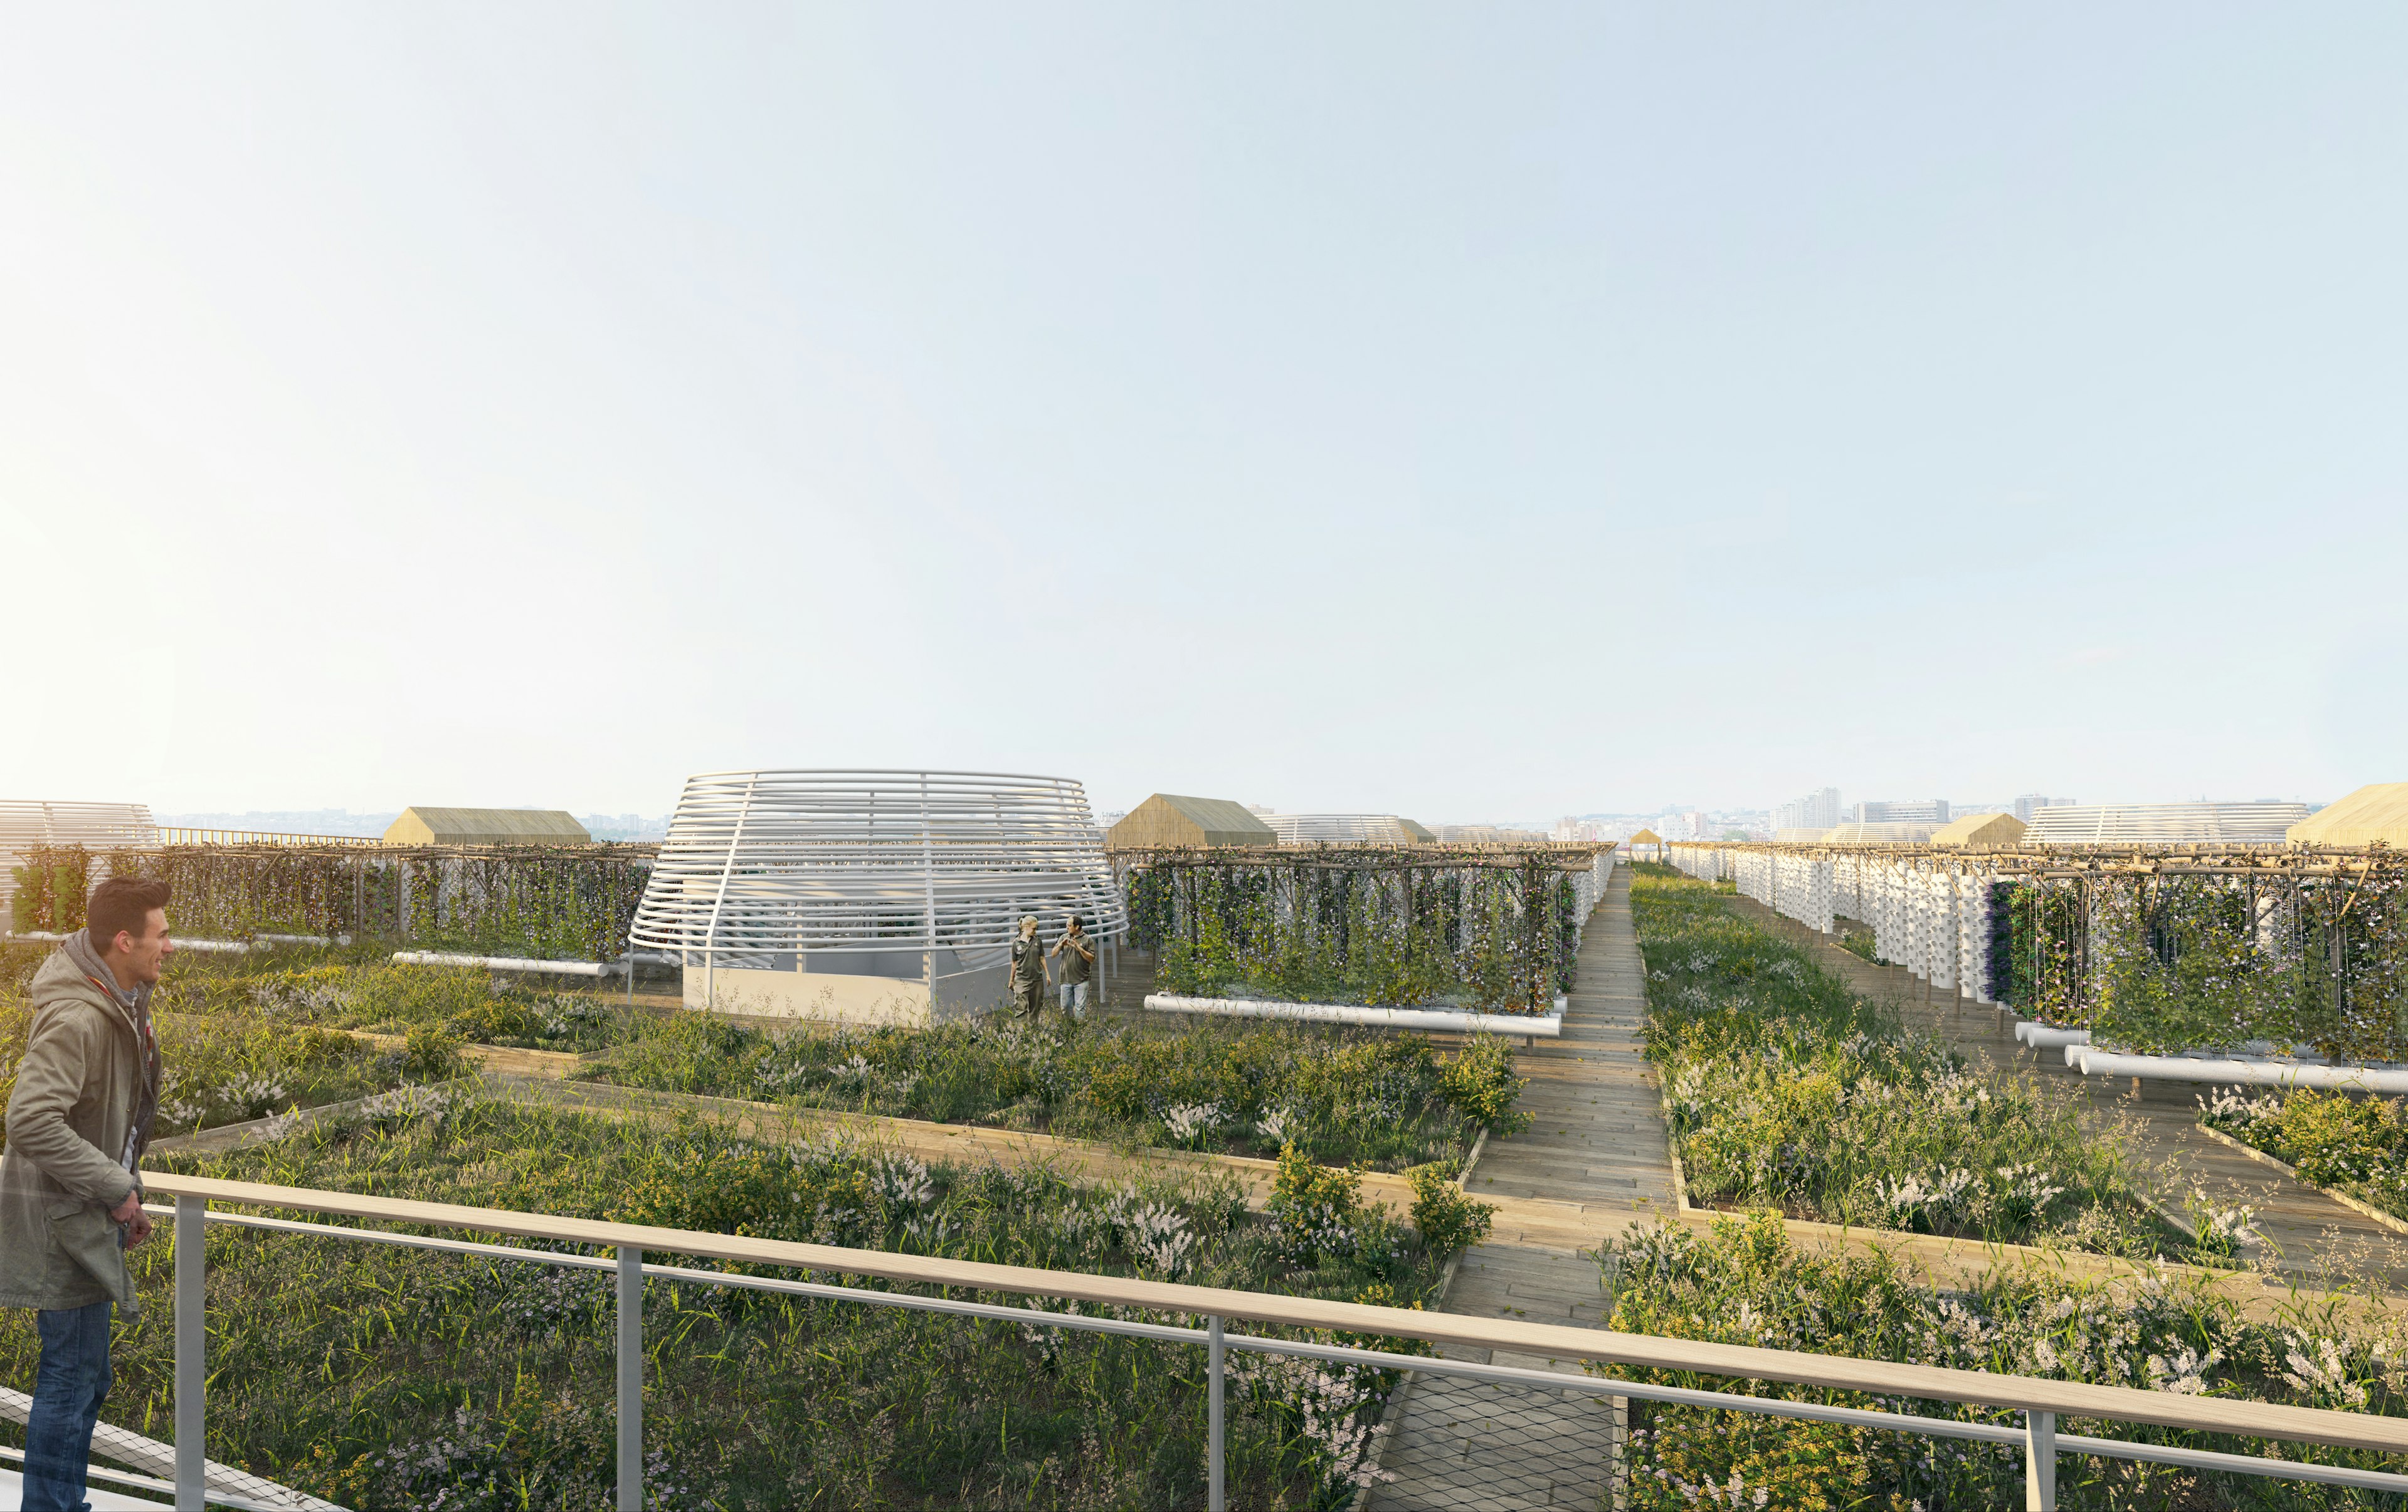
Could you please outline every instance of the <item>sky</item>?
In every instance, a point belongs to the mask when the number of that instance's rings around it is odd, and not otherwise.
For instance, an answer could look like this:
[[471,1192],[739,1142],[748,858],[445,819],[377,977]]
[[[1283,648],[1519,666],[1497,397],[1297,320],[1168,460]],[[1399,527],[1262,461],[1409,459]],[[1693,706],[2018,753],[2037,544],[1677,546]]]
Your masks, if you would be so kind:
[[1773,802],[1829,783],[1860,797],[2324,799],[2408,770],[2408,11],[2395,6],[661,6],[15,7],[0,40],[0,797],[144,801],[164,813],[492,803],[663,814],[690,772],[761,767],[894,767],[1063,774],[1111,810],[1159,790],[1442,821]]

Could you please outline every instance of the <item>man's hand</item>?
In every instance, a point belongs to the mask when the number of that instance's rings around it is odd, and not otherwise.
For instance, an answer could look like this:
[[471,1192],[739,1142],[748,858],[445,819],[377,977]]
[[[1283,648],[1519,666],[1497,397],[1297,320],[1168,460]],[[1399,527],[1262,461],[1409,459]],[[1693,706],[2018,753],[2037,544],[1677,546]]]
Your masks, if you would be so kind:
[[108,1212],[111,1219],[122,1226],[128,1226],[124,1247],[129,1249],[139,1246],[150,1235],[154,1226],[148,1214],[142,1210],[139,1188],[130,1190],[122,1202]]

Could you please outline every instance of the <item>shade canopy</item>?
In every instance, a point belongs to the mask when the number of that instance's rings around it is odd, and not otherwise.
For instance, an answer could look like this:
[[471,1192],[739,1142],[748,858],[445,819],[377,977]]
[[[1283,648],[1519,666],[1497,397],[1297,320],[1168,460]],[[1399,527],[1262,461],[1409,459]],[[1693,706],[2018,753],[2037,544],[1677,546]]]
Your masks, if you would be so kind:
[[1643,828],[1627,838],[1627,843],[1634,845],[1641,844],[1663,844],[1661,838],[1651,829]]
[[2393,848],[2408,849],[2408,782],[2366,785],[2290,827],[2286,835],[2292,843],[2358,847],[2381,843]]
[[1961,816],[1935,832],[1928,842],[1935,846],[1975,849],[2012,846],[2020,842],[2028,827],[2010,813],[1991,813]]
[[414,806],[404,811],[383,835],[386,843],[410,845],[586,844],[592,840],[584,826],[565,811]]
[[796,770],[709,773],[687,781],[629,935],[638,947],[675,952],[694,964],[812,954],[992,949],[1010,943],[1023,915],[1038,915],[1050,937],[1074,913],[1091,932],[1109,938],[1126,931],[1126,911],[1081,784],[1062,777],[937,771]]
[[1111,828],[1107,842],[1111,849],[1140,849],[1186,846],[1269,845],[1277,842],[1276,833],[1241,803],[1235,800],[1157,793],[1150,797]]

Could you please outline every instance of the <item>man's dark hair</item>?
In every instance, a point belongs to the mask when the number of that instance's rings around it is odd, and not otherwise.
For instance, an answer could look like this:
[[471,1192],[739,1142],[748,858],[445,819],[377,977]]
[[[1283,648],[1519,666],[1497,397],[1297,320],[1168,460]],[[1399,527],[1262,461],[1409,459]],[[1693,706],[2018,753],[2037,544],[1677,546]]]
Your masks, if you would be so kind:
[[118,932],[128,932],[137,939],[145,937],[149,911],[165,908],[171,896],[168,883],[154,878],[111,877],[96,886],[87,904],[87,931],[93,949],[104,954],[112,949]]

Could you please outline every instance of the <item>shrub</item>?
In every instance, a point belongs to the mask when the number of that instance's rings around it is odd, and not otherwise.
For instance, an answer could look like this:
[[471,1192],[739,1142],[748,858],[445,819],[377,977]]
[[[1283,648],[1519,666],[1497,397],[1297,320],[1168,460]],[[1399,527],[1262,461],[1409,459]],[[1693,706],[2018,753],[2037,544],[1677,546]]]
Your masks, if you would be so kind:
[[1439,1165],[1416,1166],[1405,1173],[1415,1195],[1410,1214],[1426,1249],[1437,1255],[1450,1255],[1482,1242],[1489,1233],[1494,1218],[1494,1207],[1468,1197],[1455,1184],[1452,1174]]
[[1359,1169],[1318,1166],[1293,1143],[1283,1147],[1277,1159],[1273,1194],[1267,1208],[1280,1255],[1292,1266],[1311,1269],[1326,1256],[1342,1258],[1353,1256],[1357,1248],[1356,1228],[1361,1217]]
[[423,1025],[413,1028],[408,1034],[398,1065],[399,1073],[412,1082],[442,1082],[466,1074],[469,1067],[459,1037],[444,1027]]
[[1440,1068],[1440,1085],[1449,1103],[1468,1121],[1500,1136],[1515,1133],[1529,1124],[1531,1115],[1512,1111],[1527,1079],[1516,1075],[1513,1050],[1502,1037],[1482,1035]]

